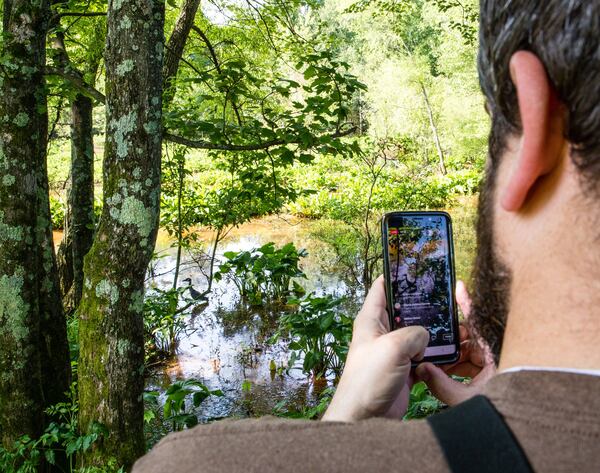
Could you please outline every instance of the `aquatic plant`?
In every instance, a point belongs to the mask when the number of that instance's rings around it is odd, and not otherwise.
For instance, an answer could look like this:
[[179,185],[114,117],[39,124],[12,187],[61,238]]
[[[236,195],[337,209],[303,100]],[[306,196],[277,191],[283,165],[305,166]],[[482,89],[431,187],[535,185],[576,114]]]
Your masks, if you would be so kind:
[[298,360],[302,359],[302,369],[304,373],[311,374],[316,378],[324,377],[329,373],[339,376],[343,368],[346,358],[351,337],[353,319],[341,313],[339,309],[342,299],[337,299],[330,295],[320,297],[311,293],[301,299],[295,298],[288,299],[288,303],[296,308],[281,317],[278,330],[271,339],[272,343],[285,336],[289,337],[289,349],[292,351],[288,366],[289,370],[295,366]]
[[335,392],[335,387],[326,387],[320,394],[317,403],[311,406],[309,404],[298,409],[289,406],[289,401],[284,399],[276,404],[273,409],[273,415],[280,417],[296,419],[307,419],[311,420],[318,419],[325,413],[332,399]]
[[[289,243],[278,249],[272,241],[262,246],[248,251],[230,252],[224,253],[225,261],[220,266],[219,270],[215,275],[215,280],[220,280],[226,276],[234,283],[238,290],[242,299],[247,301],[256,306],[266,301],[283,301],[290,293],[290,286],[293,278],[307,278],[299,266],[300,259],[308,255],[305,249],[297,250],[293,243]],[[300,290],[297,283],[293,286],[293,290]]]
[[144,298],[144,308],[143,312],[146,360],[168,357],[174,355],[180,338],[186,329],[185,316],[185,309],[190,306],[179,307],[179,302],[185,288],[163,290],[156,288]]
[[[210,390],[205,384],[198,380],[193,379],[177,381],[171,384],[167,389],[165,393],[165,400],[162,409],[162,413],[163,421],[170,424],[173,431],[179,431],[185,428],[190,428],[198,424],[198,418],[196,413],[190,411],[188,407],[190,404],[197,408],[210,396],[222,397],[224,393],[220,390]],[[158,407],[159,391],[144,392],[144,398],[145,404],[150,407],[145,411],[144,418],[146,423],[158,417]]]
[[425,418],[440,411],[444,405],[443,403],[433,396],[425,383],[420,382],[413,385],[410,394],[408,409],[404,417],[405,420]]

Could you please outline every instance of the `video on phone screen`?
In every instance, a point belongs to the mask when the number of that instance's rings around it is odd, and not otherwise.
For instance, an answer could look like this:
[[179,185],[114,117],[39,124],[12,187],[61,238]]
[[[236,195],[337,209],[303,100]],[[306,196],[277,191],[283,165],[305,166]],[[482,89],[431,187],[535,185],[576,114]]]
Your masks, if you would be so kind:
[[393,309],[394,329],[414,325],[424,326],[430,333],[429,347],[440,347],[436,349],[427,348],[426,356],[444,355],[454,353],[453,317],[451,299],[452,284],[447,220],[444,216],[417,216],[396,218],[388,223],[388,237]]

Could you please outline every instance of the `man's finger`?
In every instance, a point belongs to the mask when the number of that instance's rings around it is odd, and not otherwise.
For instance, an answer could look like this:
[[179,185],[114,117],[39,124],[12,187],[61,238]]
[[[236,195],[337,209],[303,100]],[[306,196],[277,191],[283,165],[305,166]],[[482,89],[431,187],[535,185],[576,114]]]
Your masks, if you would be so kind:
[[459,339],[461,343],[471,338],[468,330],[467,327],[461,324],[460,326],[459,324]]
[[433,395],[441,401],[450,406],[458,404],[480,393],[480,386],[474,386],[466,385],[451,378],[440,368],[430,363],[423,363],[416,368],[416,375],[427,384]]
[[465,318],[469,317],[471,310],[471,298],[464,282],[459,280],[456,285],[456,300]]
[[390,350],[394,350],[397,354],[398,359],[420,361],[423,357],[429,341],[429,332],[424,328],[420,326],[412,326],[396,330],[385,335],[386,343],[389,343]]
[[383,276],[379,276],[372,285],[360,311],[357,316],[354,323],[354,335],[359,338],[363,336],[369,337],[382,335],[390,331],[388,316],[386,309],[386,300]]
[[363,307],[366,308],[371,308],[384,309],[385,311],[386,305],[385,289],[384,280],[384,276],[380,275],[373,283],[365,299]]

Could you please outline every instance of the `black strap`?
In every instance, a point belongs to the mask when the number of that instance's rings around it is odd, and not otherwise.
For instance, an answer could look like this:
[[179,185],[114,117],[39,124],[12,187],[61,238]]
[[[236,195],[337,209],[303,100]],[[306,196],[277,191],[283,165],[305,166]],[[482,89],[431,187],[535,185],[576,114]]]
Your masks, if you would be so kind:
[[456,473],[534,473],[526,456],[517,440],[504,420],[491,403],[485,396],[476,396],[467,401],[436,415],[429,417],[428,421],[432,428],[443,451],[451,471]]

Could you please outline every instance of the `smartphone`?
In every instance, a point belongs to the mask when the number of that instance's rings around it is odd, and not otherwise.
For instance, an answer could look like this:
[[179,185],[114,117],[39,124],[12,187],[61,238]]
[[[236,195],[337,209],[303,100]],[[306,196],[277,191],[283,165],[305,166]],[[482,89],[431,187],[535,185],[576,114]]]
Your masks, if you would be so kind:
[[457,361],[460,354],[458,315],[455,299],[455,291],[454,256],[451,219],[446,212],[394,212],[386,214],[382,220],[382,233],[385,287],[390,326],[392,330],[414,325],[421,325],[430,332],[430,340],[425,352],[424,361],[440,364],[449,364]]

